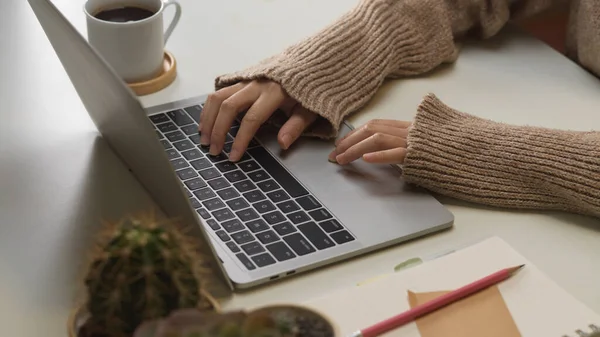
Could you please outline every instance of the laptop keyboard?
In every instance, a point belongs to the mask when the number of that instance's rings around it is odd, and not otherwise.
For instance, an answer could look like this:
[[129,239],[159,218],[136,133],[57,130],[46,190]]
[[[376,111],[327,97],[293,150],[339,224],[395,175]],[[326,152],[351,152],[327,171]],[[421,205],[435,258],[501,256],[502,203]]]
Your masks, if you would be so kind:
[[216,156],[209,155],[207,147],[199,146],[200,137],[197,122],[202,111],[202,105],[195,105],[186,108],[150,116],[156,132],[177,175],[184,186],[191,204],[213,233],[248,270],[254,270],[356,240],[328,210],[255,139],[249,144],[247,151],[239,162],[233,163],[228,160],[228,154],[239,127],[239,120],[235,121],[228,134],[223,152]]

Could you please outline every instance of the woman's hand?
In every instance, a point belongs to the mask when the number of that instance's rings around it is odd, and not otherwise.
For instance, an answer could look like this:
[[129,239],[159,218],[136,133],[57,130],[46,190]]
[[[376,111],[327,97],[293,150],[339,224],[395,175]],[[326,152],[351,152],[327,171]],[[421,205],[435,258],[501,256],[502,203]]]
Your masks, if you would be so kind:
[[408,129],[412,123],[407,121],[387,120],[372,120],[360,128],[353,130],[340,140],[336,142],[336,148],[329,154],[329,160],[336,162],[341,165],[345,165],[362,157],[364,161],[371,163],[396,164],[403,163],[406,153]]
[[201,136],[200,143],[205,146],[210,145],[210,154],[217,155],[222,151],[228,131],[240,112],[247,111],[241,122],[241,125],[233,143],[229,157],[231,161],[238,161],[244,153],[249,143],[259,128],[277,109],[281,109],[290,117],[280,130],[278,136],[278,142],[283,149],[287,149],[316,119],[317,115],[307,110],[287,95],[278,83],[270,81],[253,81],[251,82],[243,82],[224,88],[209,95],[200,118],[199,129]]

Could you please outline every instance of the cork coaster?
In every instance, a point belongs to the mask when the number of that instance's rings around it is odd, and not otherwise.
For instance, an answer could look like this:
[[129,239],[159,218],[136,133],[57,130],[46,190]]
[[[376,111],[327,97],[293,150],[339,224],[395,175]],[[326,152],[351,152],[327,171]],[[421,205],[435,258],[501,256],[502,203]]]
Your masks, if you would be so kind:
[[163,65],[163,69],[160,75],[152,79],[142,82],[128,83],[128,86],[139,96],[151,94],[159,91],[170,85],[174,81],[176,77],[177,71],[176,66],[176,61],[173,55],[169,52],[165,50]]

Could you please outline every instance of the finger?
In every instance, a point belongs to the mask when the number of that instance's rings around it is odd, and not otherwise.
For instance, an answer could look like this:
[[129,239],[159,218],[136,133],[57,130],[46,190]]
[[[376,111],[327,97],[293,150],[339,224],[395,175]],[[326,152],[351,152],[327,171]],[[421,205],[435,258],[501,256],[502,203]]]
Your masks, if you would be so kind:
[[223,101],[221,105],[212,129],[210,136],[210,155],[217,155],[222,151],[228,131],[239,113],[247,109],[260,97],[261,91],[261,86],[250,84]]
[[249,143],[252,139],[259,128],[273,113],[282,103],[285,97],[279,92],[275,91],[276,92],[267,92],[262,94],[250,108],[242,120],[240,127],[233,143],[229,158],[231,161],[235,162],[239,160],[246,150]]
[[407,121],[392,120],[382,119],[375,119],[371,120],[360,128],[354,129],[347,134],[347,135],[336,141],[336,145],[338,144],[346,138],[357,132],[362,128],[381,125],[384,125],[392,127],[404,129],[409,127],[411,124],[411,122]]
[[280,129],[278,137],[278,141],[280,145],[284,150],[289,148],[289,146],[299,138],[306,128],[307,128],[317,119],[317,115],[315,113],[311,112],[304,108],[299,104],[297,104],[292,111],[292,114],[286,123]]
[[395,148],[376,152],[367,153],[363,156],[363,160],[370,163],[389,164],[402,164],[406,158],[407,149],[402,147]]
[[336,156],[336,162],[342,165],[349,163],[362,157],[364,154],[401,147],[406,147],[406,140],[403,138],[387,134],[377,133],[368,138],[350,147],[345,152],[341,153]]
[[366,124],[355,132],[339,142],[336,147],[329,156],[329,160],[334,160],[337,155],[343,153],[347,150],[352,146],[372,136],[377,133],[381,133],[403,138],[407,137],[408,130],[403,128],[399,128],[385,124]]
[[224,88],[209,95],[206,101],[200,118],[199,129],[201,136],[200,144],[207,145],[210,143],[210,138],[211,132],[222,102],[246,86],[246,84],[241,82],[229,87]]

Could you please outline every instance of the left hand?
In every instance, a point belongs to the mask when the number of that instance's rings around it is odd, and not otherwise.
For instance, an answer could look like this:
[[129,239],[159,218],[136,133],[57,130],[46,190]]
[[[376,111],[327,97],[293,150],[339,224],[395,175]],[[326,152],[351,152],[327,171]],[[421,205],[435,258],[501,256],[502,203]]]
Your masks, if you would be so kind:
[[370,163],[393,164],[399,164],[403,163],[406,153],[408,129],[412,123],[407,121],[389,120],[372,120],[360,128],[355,129],[350,132],[343,138],[336,142],[336,148],[329,154],[329,160],[337,163],[343,165],[350,163],[362,157],[363,160]]

